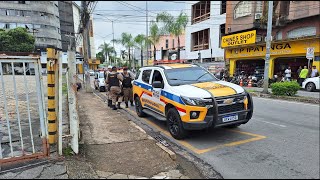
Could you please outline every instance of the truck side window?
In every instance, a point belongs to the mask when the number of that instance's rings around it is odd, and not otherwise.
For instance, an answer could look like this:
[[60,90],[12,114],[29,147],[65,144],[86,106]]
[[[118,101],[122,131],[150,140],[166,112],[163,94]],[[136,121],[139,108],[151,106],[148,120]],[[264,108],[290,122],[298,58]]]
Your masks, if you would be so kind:
[[150,77],[152,70],[144,70],[142,74],[142,81],[148,84],[149,84]]
[[158,70],[154,70],[153,79],[152,78],[152,83],[155,81],[159,81],[163,83],[163,79],[161,74]]

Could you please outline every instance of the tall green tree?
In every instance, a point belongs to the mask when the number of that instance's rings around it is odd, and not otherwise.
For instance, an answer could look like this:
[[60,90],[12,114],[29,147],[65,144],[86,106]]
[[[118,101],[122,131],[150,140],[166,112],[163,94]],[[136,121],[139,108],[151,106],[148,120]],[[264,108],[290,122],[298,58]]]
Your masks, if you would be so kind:
[[100,60],[101,65],[102,64],[106,61],[105,56],[103,53],[103,52],[100,51],[100,52],[96,54],[96,58]]
[[143,66],[143,49],[145,48],[146,44],[146,39],[145,35],[141,34],[137,35],[134,39],[134,40],[138,48],[140,48],[141,54],[141,66]]
[[166,12],[161,12],[163,13],[158,14],[156,18],[156,21],[159,22],[163,22],[164,24],[164,26],[162,30],[164,32],[172,34],[176,37],[178,38],[178,59],[180,59],[180,40],[179,36],[183,34],[185,30],[186,26],[188,22],[188,17],[186,13],[181,12],[178,17],[175,18],[175,17],[170,14]]
[[105,57],[105,61],[107,58],[108,57],[110,61],[110,62],[107,63],[113,62],[110,60],[112,59],[111,54],[111,53],[115,53],[116,55],[116,52],[114,48],[108,43],[104,43],[100,45],[99,48],[100,50],[101,48],[101,52]]
[[35,39],[32,35],[27,32],[27,29],[21,27],[17,27],[19,28],[12,29],[8,31],[2,30],[0,30],[0,51],[13,52],[32,52],[34,51],[35,43]]
[[131,68],[132,63],[131,62],[131,47],[132,49],[135,45],[134,39],[131,34],[127,33],[122,33],[120,39],[113,39],[112,41],[118,44],[121,44],[128,49],[129,64],[129,68]]
[[153,45],[154,49],[153,53],[154,59],[155,61],[156,59],[156,45],[160,40],[160,30],[157,24],[153,21],[152,20],[150,27],[150,34],[147,40],[147,44],[149,44]]

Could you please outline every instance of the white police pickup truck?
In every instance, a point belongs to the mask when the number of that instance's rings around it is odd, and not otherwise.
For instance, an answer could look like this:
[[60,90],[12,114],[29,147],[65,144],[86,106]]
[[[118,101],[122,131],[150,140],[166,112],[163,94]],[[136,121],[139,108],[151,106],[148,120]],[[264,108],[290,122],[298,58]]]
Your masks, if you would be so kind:
[[147,114],[155,117],[160,120],[166,121],[170,133],[174,138],[179,139],[185,138],[189,130],[199,130],[211,127],[220,127],[224,126],[231,127],[236,127],[249,121],[253,114],[253,102],[251,96],[240,86],[227,82],[219,80],[209,72],[200,66],[191,64],[166,64],[149,67],[144,67],[139,70],[133,83],[133,93],[136,106],[136,114],[141,117]]

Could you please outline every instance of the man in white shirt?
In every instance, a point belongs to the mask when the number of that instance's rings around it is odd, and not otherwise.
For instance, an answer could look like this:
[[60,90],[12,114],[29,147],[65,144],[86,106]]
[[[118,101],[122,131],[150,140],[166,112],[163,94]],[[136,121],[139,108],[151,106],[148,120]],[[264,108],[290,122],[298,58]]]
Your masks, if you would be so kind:
[[319,76],[318,69],[317,71],[316,66],[313,66],[311,74],[311,78],[314,77],[315,77]]
[[291,67],[289,66],[285,71],[285,77],[286,81],[290,81],[291,79]]

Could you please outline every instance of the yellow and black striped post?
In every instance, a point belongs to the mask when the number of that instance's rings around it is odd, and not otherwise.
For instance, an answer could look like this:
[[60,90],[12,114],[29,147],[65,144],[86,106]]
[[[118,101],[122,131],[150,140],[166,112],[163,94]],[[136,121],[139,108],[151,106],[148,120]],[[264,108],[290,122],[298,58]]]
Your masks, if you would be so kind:
[[48,140],[49,144],[55,144],[56,142],[57,126],[56,119],[57,121],[56,110],[55,86],[55,72],[56,68],[55,68],[57,60],[56,55],[57,53],[55,49],[51,48],[47,48],[47,74],[48,94]]

